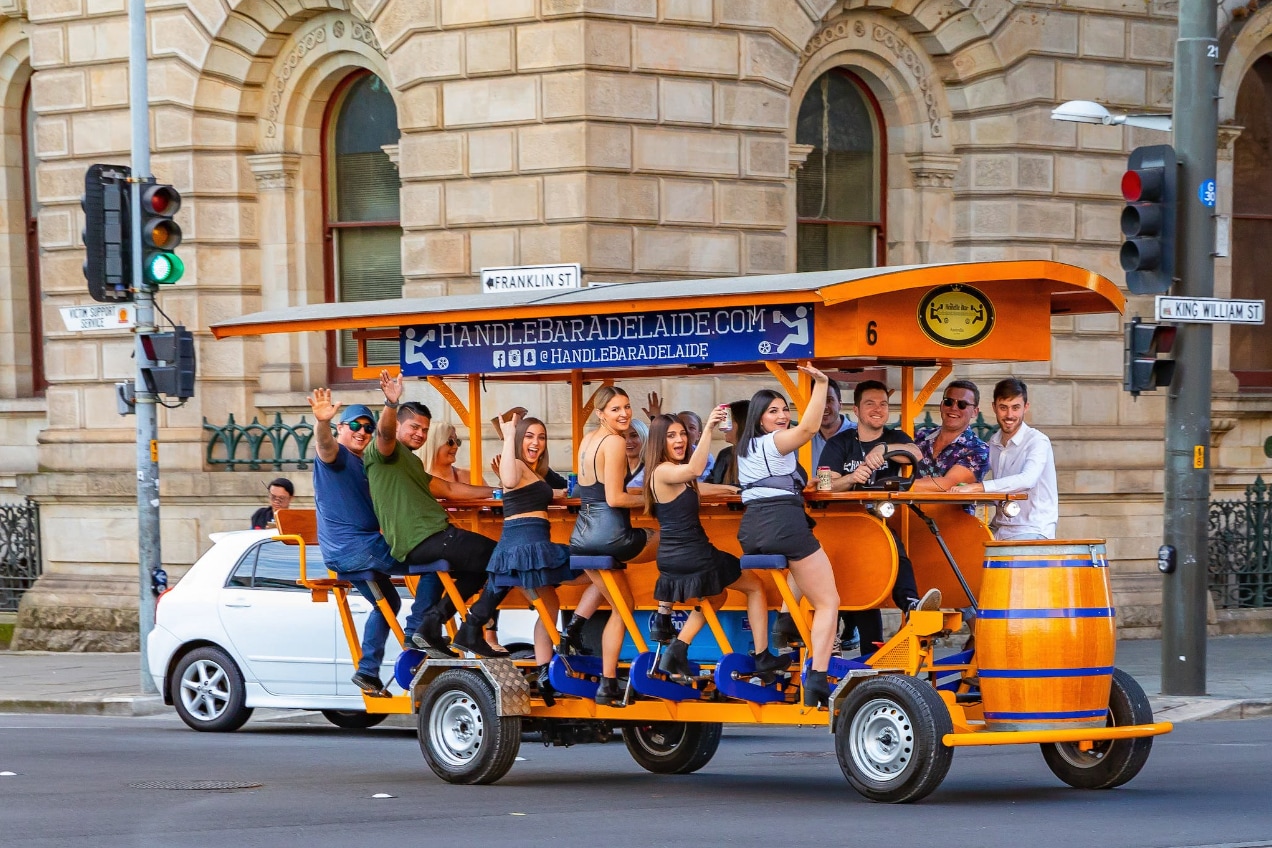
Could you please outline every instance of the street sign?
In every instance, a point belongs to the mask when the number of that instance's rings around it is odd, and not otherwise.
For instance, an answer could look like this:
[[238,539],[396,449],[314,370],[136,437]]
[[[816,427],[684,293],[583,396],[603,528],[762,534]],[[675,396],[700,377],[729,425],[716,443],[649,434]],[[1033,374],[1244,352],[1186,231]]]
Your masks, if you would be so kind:
[[579,263],[567,264],[489,268],[481,268],[481,288],[484,293],[494,293],[512,291],[532,291],[552,289],[572,289],[579,288],[581,284],[581,267]]
[[1240,300],[1167,296],[1156,296],[1155,301],[1155,320],[1179,323],[1234,324],[1245,324],[1262,325],[1265,320],[1265,300]]
[[98,330],[108,330],[129,329],[135,326],[135,307],[131,302],[121,304],[103,304],[88,306],[60,307],[60,311],[67,331],[76,332]]

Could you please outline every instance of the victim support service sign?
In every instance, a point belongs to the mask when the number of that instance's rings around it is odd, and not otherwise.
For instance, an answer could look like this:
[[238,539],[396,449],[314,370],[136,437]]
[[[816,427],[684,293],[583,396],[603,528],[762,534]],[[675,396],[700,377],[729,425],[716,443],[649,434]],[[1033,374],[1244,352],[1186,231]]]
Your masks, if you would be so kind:
[[400,330],[400,362],[403,375],[416,376],[567,370],[606,367],[707,364],[761,360],[811,358],[813,351],[813,307],[810,303],[764,307],[754,306],[659,311],[621,315],[520,319],[408,326]]

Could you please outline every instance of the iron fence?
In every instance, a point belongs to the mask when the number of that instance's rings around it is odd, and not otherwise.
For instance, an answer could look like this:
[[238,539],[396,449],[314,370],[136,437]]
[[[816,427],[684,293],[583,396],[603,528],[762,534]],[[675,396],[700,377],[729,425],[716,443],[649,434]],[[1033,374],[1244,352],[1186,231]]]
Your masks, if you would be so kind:
[[15,612],[23,594],[32,587],[41,574],[41,559],[38,505],[29,499],[25,503],[0,505],[0,612]]
[[276,413],[272,422],[263,425],[255,416],[250,424],[238,424],[231,412],[227,424],[217,426],[203,418],[203,429],[209,433],[205,455],[207,465],[232,471],[241,469],[254,471],[269,467],[280,471],[285,467],[308,471],[312,463],[309,451],[314,432],[313,427],[303,416],[297,424],[288,424],[283,421],[281,413]]
[[1260,475],[1246,490],[1243,499],[1211,501],[1209,509],[1209,586],[1217,608],[1272,608],[1272,491]]

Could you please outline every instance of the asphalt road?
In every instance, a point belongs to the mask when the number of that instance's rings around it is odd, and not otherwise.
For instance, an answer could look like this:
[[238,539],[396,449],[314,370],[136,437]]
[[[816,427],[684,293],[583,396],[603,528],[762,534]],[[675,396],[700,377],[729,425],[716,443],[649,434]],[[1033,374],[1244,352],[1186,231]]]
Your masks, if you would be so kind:
[[[933,795],[915,806],[871,804],[852,791],[840,773],[829,735],[820,730],[729,728],[715,760],[696,775],[667,777],[645,773],[631,760],[621,742],[553,750],[525,741],[519,761],[504,780],[490,788],[445,785],[428,771],[410,730],[383,727],[368,731],[341,731],[314,718],[254,720],[236,734],[196,734],[171,717],[136,718],[0,715],[0,773],[0,804],[0,844],[6,848],[204,845],[259,846],[443,845],[464,848],[490,845],[604,848],[700,845],[956,845],[962,848],[1046,848],[1125,848],[1247,844],[1272,846],[1272,804],[1268,803],[1268,779],[1272,772],[1272,720],[1190,723],[1159,739],[1141,776],[1117,791],[1085,792],[1067,788],[1050,774],[1035,746],[959,750],[947,779]],[[144,782],[199,780],[259,783],[261,787],[227,791],[179,791],[133,787]]]

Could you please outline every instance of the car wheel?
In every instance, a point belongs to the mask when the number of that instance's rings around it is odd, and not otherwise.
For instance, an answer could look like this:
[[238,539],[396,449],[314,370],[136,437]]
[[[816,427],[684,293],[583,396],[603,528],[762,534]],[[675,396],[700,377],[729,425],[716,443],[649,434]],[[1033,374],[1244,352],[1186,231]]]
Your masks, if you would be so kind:
[[250,717],[253,710],[245,706],[245,686],[242,674],[232,659],[221,649],[209,646],[195,649],[183,657],[175,667],[170,685],[175,707],[182,720],[194,730],[206,732],[231,732],[240,728]]
[[521,716],[500,716],[497,712],[494,692],[485,677],[472,669],[457,668],[445,671],[429,684],[419,709],[418,732],[423,755],[430,768],[442,779],[453,784],[490,784],[502,778],[512,766],[521,745]]
[[[1072,787],[1083,789],[1110,789],[1124,784],[1136,776],[1145,764],[1151,752],[1153,740],[1151,736],[1127,739],[1098,741],[1085,748],[1077,743],[1049,743],[1041,745],[1042,754],[1053,774]],[[1113,669],[1107,726],[1126,726],[1152,723],[1153,719],[1151,704],[1142,688],[1130,675],[1120,669]]]
[[364,711],[348,710],[321,710],[322,715],[335,726],[346,729],[368,729],[380,724],[387,718],[387,714],[372,714]]

